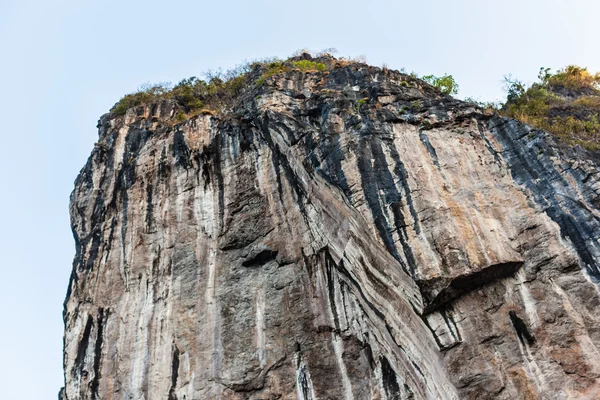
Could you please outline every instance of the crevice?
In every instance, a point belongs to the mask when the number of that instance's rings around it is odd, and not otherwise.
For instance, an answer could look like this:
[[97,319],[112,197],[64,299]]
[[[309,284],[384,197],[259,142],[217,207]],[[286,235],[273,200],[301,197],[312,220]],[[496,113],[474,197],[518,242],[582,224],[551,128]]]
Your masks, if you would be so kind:
[[447,310],[441,310],[441,312],[440,313],[445,323],[449,329],[449,332],[456,342],[462,342],[462,338],[459,331],[457,326],[451,313],[448,313]]
[[522,344],[525,345],[525,340],[531,347],[535,342],[535,337],[530,333],[526,324],[515,312],[511,310],[509,314],[510,319],[514,327],[518,337]]
[[381,157],[383,154],[376,154],[373,150],[373,143],[364,137],[359,144],[359,154],[357,158],[357,166],[359,173],[365,199],[373,217],[373,221],[376,227],[380,237],[389,253],[397,260],[401,263],[403,269],[406,273],[410,273],[399,256],[398,252],[391,234],[391,230],[387,222],[379,196],[379,190],[384,189],[385,193],[389,195],[385,190],[390,188],[381,188],[378,175],[377,166],[373,166],[371,160],[375,157]]
[[437,153],[435,149],[432,145],[428,137],[425,133],[421,132],[419,132],[419,136],[420,140],[426,148],[431,157],[434,164],[439,170],[441,168],[440,167]]
[[300,395],[300,400],[313,400],[311,388],[311,384],[310,379],[308,375],[307,367],[303,362],[299,366],[297,373],[297,379],[298,391]]
[[208,186],[211,182],[210,175],[210,167],[209,163],[206,161],[202,163],[201,172],[204,183],[204,190],[206,190]]
[[[483,269],[466,275],[462,275],[452,280],[442,289],[435,296],[424,309],[423,316],[447,306],[458,298],[483,286],[512,275],[523,265],[522,261],[509,262],[496,264],[487,267]],[[418,282],[422,292],[430,291],[434,293],[433,287],[440,283],[440,279],[434,279],[429,281],[422,281]],[[431,298],[431,293],[424,293],[424,298]]]
[[398,383],[396,374],[389,362],[385,356],[380,356],[380,360],[382,376],[382,380],[383,386],[387,399],[392,400],[399,400],[401,395],[400,388]]
[[395,163],[394,172],[395,175],[398,179],[403,191],[410,214],[414,222],[413,224],[413,228],[416,234],[419,235],[421,231],[418,214],[415,208],[411,193],[411,190],[408,181],[408,172],[404,163],[403,163],[397,150],[393,143],[389,143],[388,147],[390,155]]
[[429,321],[427,320],[426,316],[422,315],[421,318],[427,328],[428,328],[432,335],[437,345],[440,350],[446,350],[446,346],[443,345],[435,331],[430,325]]
[[325,265],[326,269],[328,293],[330,307],[334,321],[334,325],[335,329],[339,331],[340,328],[339,323],[339,319],[335,299],[335,283],[333,277],[333,270],[334,266],[332,266],[333,260],[327,256]]
[[242,266],[247,267],[255,267],[260,266],[266,264],[271,261],[276,259],[277,254],[278,256],[278,251],[273,250],[269,249],[265,249],[252,256],[248,258],[242,262]]
[[77,355],[74,364],[72,372],[75,377],[78,373],[80,377],[84,367],[85,357],[87,353],[87,350],[89,343],[91,331],[93,324],[93,318],[88,315],[88,316],[82,337],[79,343],[77,350]]
[[486,135],[481,121],[477,119],[477,127],[481,137],[488,151],[493,155],[494,159],[498,166],[502,167],[502,161],[498,153],[494,148],[488,137]]
[[173,155],[176,161],[176,166],[181,167],[185,169],[189,168],[191,164],[190,159],[190,151],[185,139],[182,131],[178,130],[174,133],[173,142]]
[[325,257],[328,258],[331,265],[335,266],[337,270],[345,276],[356,289],[364,302],[368,305],[372,312],[383,321],[385,322],[385,315],[371,302],[367,298],[361,286],[350,274],[347,270],[344,265],[343,260],[341,260],[339,264],[336,264],[331,255],[327,246],[322,250]]
[[152,232],[153,230],[153,188],[152,186],[149,182],[146,187],[146,228],[147,232]]
[[93,399],[96,400],[100,399],[98,391],[99,387],[99,382],[101,375],[100,369],[102,358],[102,350],[104,331],[105,320],[108,316],[108,309],[105,315],[104,308],[99,308],[98,317],[97,315],[96,338],[94,356],[94,361],[93,366],[94,376],[93,380],[91,384],[91,394]]
[[179,367],[180,362],[179,358],[180,354],[178,347],[173,343],[172,357],[171,376],[171,384],[168,396],[168,400],[177,400],[176,390],[178,377]]

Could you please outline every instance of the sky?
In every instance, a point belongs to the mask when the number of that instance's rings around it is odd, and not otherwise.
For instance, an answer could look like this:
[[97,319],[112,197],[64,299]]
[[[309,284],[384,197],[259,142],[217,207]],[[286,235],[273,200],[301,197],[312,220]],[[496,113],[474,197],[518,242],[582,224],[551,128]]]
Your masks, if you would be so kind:
[[598,50],[600,3],[596,0],[506,0],[502,1],[440,0],[405,1],[307,0],[300,2],[264,0],[213,1],[63,0],[0,0],[0,135],[0,384],[2,398],[28,400],[54,399],[62,385],[62,307],[75,250],[69,222],[68,204],[74,181],[97,140],[96,122],[121,97],[146,82],[174,82],[219,67],[226,69],[246,60],[276,56],[285,58],[303,47],[314,50],[336,47],[340,56],[365,56],[370,64],[425,74],[452,74],[460,86],[459,98],[470,97],[486,101],[503,99],[502,78],[507,74],[533,83],[541,66],[555,69],[575,63],[600,72],[600,54]]

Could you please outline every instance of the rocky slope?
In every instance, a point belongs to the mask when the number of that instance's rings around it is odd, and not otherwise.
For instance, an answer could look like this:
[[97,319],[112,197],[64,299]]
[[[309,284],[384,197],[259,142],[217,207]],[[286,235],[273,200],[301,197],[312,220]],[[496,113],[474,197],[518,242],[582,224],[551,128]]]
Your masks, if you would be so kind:
[[442,95],[428,85],[406,75],[361,64],[326,60],[330,66],[325,72],[286,71],[247,89],[233,110],[218,116],[201,115],[178,124],[171,123],[178,107],[172,100],[131,109],[123,116],[104,115],[99,122],[99,141],[77,180],[71,200],[71,216],[77,251],[65,306],[64,370],[66,384],[59,397],[66,400],[101,399],[476,399],[600,398],[600,324],[599,263],[600,189],[598,160],[581,148],[563,148],[544,132],[484,112],[473,106]]

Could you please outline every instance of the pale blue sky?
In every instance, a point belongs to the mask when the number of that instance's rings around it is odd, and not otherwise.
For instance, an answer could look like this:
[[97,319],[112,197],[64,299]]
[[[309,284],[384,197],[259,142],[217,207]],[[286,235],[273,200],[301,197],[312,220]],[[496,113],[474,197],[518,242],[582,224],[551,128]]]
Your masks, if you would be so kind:
[[67,286],[74,249],[68,218],[68,199],[76,176],[96,142],[96,120],[123,95],[144,82],[176,81],[220,66],[226,68],[248,59],[276,56],[284,57],[301,48],[322,49],[335,46],[341,55],[365,55],[370,63],[426,74],[453,74],[461,87],[459,97],[470,96],[486,100],[502,98],[501,78],[507,73],[532,82],[541,66],[557,68],[573,62],[600,71],[600,54],[598,50],[600,2],[591,0],[449,1],[325,1],[180,1],[0,0],[0,75],[4,80],[0,90],[0,188],[0,385],[2,398],[27,400],[54,399],[62,383],[62,304]]

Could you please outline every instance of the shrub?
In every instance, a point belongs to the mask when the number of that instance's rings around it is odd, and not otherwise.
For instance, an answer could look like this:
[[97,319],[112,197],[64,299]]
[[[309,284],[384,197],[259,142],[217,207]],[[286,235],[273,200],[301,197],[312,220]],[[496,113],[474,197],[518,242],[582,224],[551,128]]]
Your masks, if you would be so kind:
[[112,112],[116,115],[124,115],[128,109],[143,104],[147,104],[162,98],[168,97],[170,89],[170,84],[166,83],[160,83],[156,84],[145,84],[141,86],[137,92],[131,93],[126,95],[113,107]]
[[326,67],[327,66],[323,63],[318,63],[313,61],[307,60],[302,60],[298,61],[294,61],[293,64],[294,67],[304,72],[313,71],[325,71]]
[[207,83],[195,77],[190,77],[179,82],[173,89],[171,93],[172,97],[180,104],[182,105],[186,112],[192,112],[204,107],[204,103],[201,96],[207,91]]
[[578,106],[599,112],[600,112],[600,96],[582,96],[574,101],[572,105]]
[[176,122],[184,122],[187,118],[186,114],[182,111],[180,111],[176,114],[175,118]]
[[[182,80],[173,88],[168,84],[144,85],[137,92],[126,95],[115,105],[111,111],[114,115],[124,115],[129,108],[144,104],[150,104],[162,99],[174,99],[187,115],[194,115],[207,110],[213,113],[217,110],[232,106],[246,85],[248,77],[248,72],[255,63],[246,63],[224,73],[220,71],[215,72],[209,71],[205,75],[209,78],[209,82],[193,77]],[[175,117],[180,119],[180,113]]]
[[445,76],[439,77],[432,75],[427,75],[422,77],[421,79],[439,90],[444,94],[449,95],[454,95],[458,93],[459,86],[456,82],[452,75],[444,74]]
[[267,69],[257,81],[256,84],[260,86],[263,84],[266,79],[272,76],[282,73],[286,72],[290,69],[281,61],[273,61],[267,64]]

